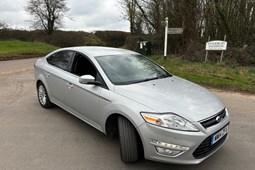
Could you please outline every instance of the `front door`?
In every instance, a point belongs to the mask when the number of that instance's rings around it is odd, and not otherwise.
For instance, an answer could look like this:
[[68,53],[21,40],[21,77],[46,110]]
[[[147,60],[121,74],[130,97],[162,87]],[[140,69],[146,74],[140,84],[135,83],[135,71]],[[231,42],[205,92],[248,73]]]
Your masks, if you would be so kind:
[[99,107],[100,93],[102,89],[102,87],[93,85],[83,84],[79,83],[79,77],[83,75],[90,75],[96,78],[98,74],[97,70],[91,62],[87,57],[80,54],[76,54],[73,65],[72,74],[73,75],[68,76],[68,78],[66,83],[68,84],[66,94],[66,99],[70,108],[76,115],[77,116],[82,119],[96,128],[101,130],[102,128],[99,124],[99,120],[100,116]]

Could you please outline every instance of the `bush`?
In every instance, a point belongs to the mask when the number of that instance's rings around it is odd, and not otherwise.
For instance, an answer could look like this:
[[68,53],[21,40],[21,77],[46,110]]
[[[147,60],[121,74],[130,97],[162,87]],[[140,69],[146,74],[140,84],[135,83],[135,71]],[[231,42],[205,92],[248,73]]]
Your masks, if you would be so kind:
[[227,62],[225,63],[234,64],[238,64],[243,66],[248,65],[255,65],[255,45],[251,45],[243,48],[229,48],[224,55],[224,60]]
[[20,30],[0,29],[0,40],[17,40],[31,42],[44,42],[55,46],[62,47],[78,46],[91,45],[95,45],[104,46],[104,43],[97,37],[93,34],[80,31],[81,32],[67,31],[56,31],[51,35],[49,35],[43,30],[28,31]]
[[[224,63],[232,65],[239,65],[243,66],[248,65],[254,65],[255,63],[255,45],[250,45],[252,46],[247,46],[243,48],[233,47],[228,47],[226,51],[224,51],[223,60]],[[202,44],[198,42],[190,41],[189,46],[188,44],[187,50],[182,56],[182,58],[192,61],[196,61],[203,62],[205,59],[206,52],[205,49],[205,44]],[[208,54],[208,61],[211,62],[219,62],[220,60],[221,55],[221,51],[209,51]]]
[[94,34],[88,34],[87,36],[83,36],[84,38],[84,45],[89,46],[105,46],[105,42],[104,42]]
[[[181,55],[182,57],[182,58],[186,59],[190,61],[198,61],[200,62],[205,60],[205,53],[206,55],[205,47],[204,45],[198,42],[195,42],[191,40],[190,41],[187,46],[186,52]],[[215,57],[215,53],[212,53],[212,51],[210,51],[208,56],[208,60],[213,61],[211,60],[216,61],[217,58]]]
[[75,33],[59,31],[55,31],[51,36],[45,36],[46,40],[47,43],[60,47],[66,47],[75,46],[79,46],[83,45],[83,40],[82,36],[80,36],[79,32]]
[[19,30],[14,30],[4,29],[0,29],[0,40],[9,40],[14,39],[22,41],[27,41],[30,37],[29,31]]
[[138,36],[131,35],[126,38],[125,47],[125,48],[138,52],[140,51],[139,47],[139,43],[142,41],[147,41],[151,42],[151,51],[153,55],[159,54],[163,54],[164,44],[163,38],[160,36],[150,36],[146,35]]
[[141,37],[139,36],[128,36],[126,39],[124,48],[126,48],[134,51],[139,52],[138,45],[139,41],[141,41]]
[[119,31],[96,31],[95,36],[96,36],[102,40],[105,44],[106,46],[113,47],[121,47],[125,45],[125,43],[126,39],[129,34],[130,33]]

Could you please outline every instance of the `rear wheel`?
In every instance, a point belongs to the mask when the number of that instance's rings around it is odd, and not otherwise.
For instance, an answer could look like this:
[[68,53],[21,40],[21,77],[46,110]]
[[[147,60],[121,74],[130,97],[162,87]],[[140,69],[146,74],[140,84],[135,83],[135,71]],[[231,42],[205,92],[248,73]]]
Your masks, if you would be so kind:
[[132,163],[138,161],[139,157],[138,148],[138,142],[135,128],[130,122],[130,121],[125,118],[121,116],[119,116],[118,119],[119,141],[120,139],[120,150],[121,158],[124,163]]
[[37,92],[38,100],[41,106],[45,108],[49,108],[53,106],[53,102],[52,104],[51,102],[48,95],[47,91],[44,85],[42,85],[44,84],[40,82],[37,87]]

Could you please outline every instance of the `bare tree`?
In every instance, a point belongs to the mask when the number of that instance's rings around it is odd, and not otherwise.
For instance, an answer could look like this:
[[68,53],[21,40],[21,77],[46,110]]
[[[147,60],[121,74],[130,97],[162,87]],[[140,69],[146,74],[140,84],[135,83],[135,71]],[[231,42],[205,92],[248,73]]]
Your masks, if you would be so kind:
[[4,29],[8,28],[8,25],[4,22],[0,20],[0,29]]
[[[150,34],[159,35],[159,36],[164,34],[164,29],[161,25],[161,21],[164,21],[165,16],[169,18],[169,27],[180,27],[184,29],[183,34],[178,36],[171,36],[172,40],[169,44],[174,43],[171,45],[177,47],[178,42],[182,50],[186,50],[191,41],[196,42],[202,42],[207,41],[209,35],[213,39],[222,39],[226,34],[229,44],[236,46],[243,46],[243,44],[254,44],[255,34],[255,0],[227,0],[223,1],[219,0],[146,0],[119,0],[123,7],[123,12],[130,22],[131,32],[135,32],[135,24],[138,15],[139,17],[139,25],[141,25],[142,30],[141,32]],[[172,41],[174,37],[176,41]]]
[[121,8],[122,8],[123,12],[122,14],[123,14],[124,19],[127,19],[129,21],[130,25],[130,32],[133,34],[141,34],[142,32],[142,16],[138,9],[136,2],[136,0],[118,0],[119,3]]
[[47,32],[48,34],[52,34],[54,30],[58,29],[58,28],[63,26],[63,18],[68,15],[65,14],[70,10],[66,5],[66,0],[29,0],[27,5],[25,9],[33,18],[32,21],[33,25],[31,25],[35,28],[44,28]]

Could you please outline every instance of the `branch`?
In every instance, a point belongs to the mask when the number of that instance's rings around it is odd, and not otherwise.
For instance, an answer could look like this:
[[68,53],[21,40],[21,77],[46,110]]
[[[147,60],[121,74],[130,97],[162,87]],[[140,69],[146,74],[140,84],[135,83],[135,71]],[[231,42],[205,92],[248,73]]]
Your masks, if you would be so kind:
[[155,29],[155,24],[150,20],[146,14],[146,13],[142,7],[138,2],[139,1],[135,0],[136,5],[137,5],[141,12],[145,20]]

